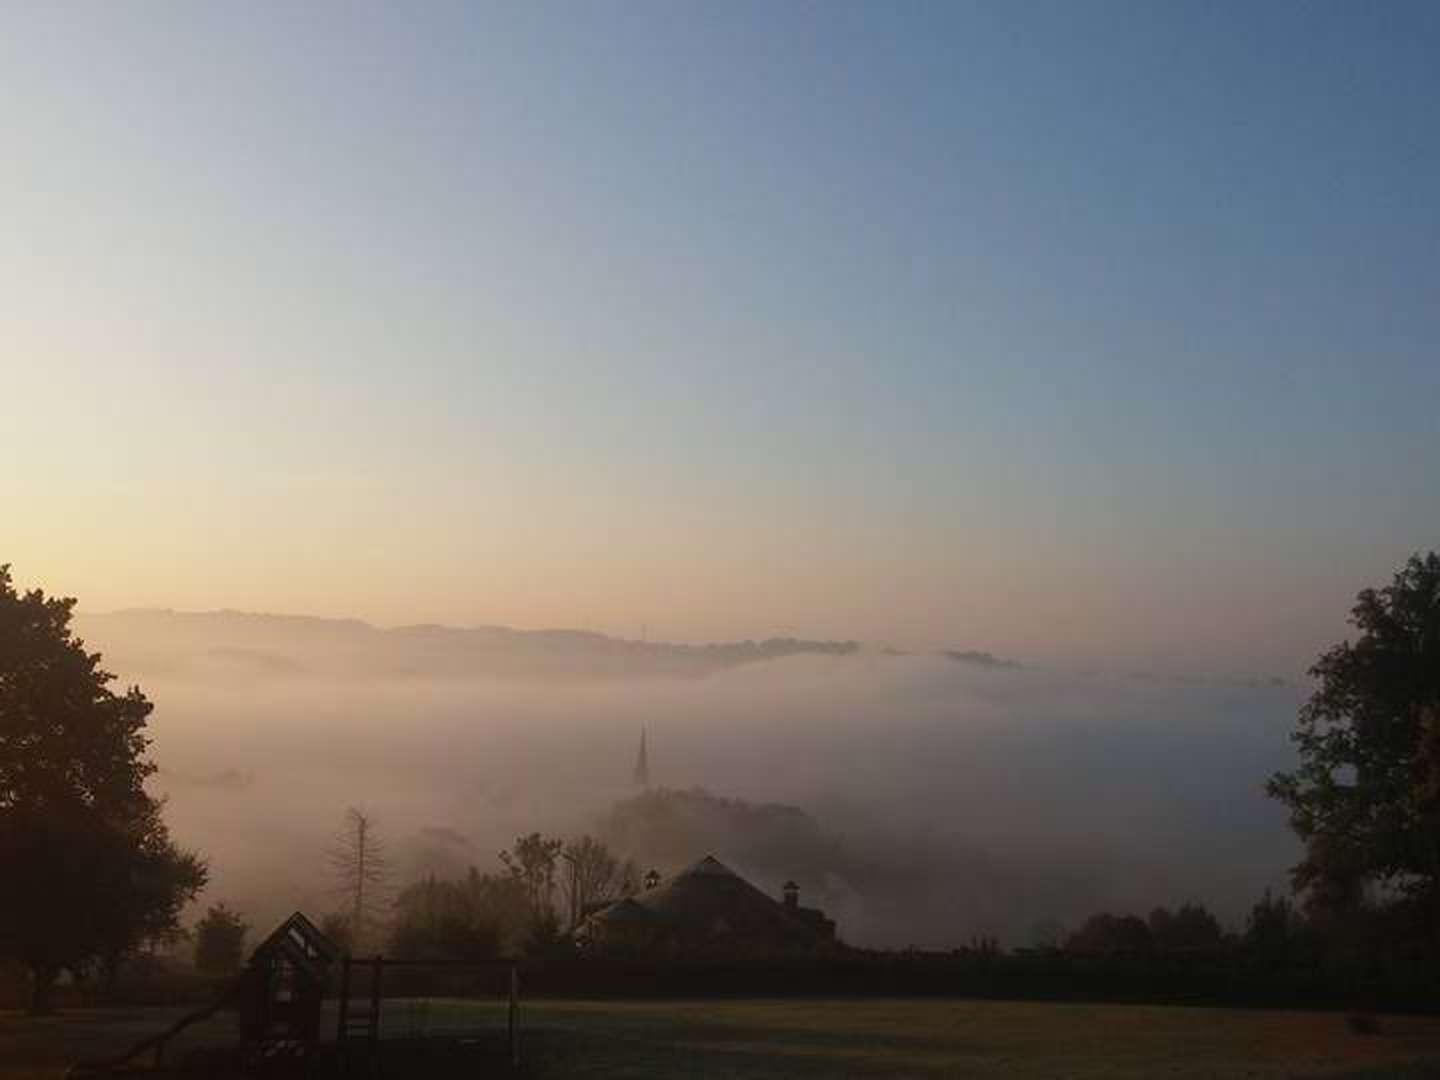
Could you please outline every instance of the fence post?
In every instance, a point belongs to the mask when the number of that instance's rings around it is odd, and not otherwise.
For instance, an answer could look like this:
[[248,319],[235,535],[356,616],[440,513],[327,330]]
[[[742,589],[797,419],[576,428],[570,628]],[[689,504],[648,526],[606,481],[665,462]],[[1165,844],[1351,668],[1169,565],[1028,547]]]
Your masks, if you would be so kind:
[[376,954],[373,960],[373,970],[372,993],[370,1017],[370,1031],[369,1046],[372,1064],[374,1069],[376,1046],[379,1036],[381,1017],[381,1004],[383,959],[382,955]]
[[343,1045],[346,1037],[348,1022],[352,959],[350,953],[346,951],[342,958],[338,1008],[338,1016],[336,1042],[343,1053]]
[[519,988],[518,966],[512,965],[510,969],[509,1001],[508,1022],[510,1056],[512,1069],[518,1069],[520,1062],[518,1039],[517,1020]]

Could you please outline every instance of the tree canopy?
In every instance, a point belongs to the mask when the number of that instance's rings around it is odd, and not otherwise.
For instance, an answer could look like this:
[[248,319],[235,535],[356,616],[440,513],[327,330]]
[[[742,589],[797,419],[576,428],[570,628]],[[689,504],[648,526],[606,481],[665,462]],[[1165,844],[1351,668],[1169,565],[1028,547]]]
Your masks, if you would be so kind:
[[244,960],[244,941],[249,928],[239,914],[223,904],[210,906],[205,915],[195,926],[195,964],[197,969],[206,974],[223,975],[231,973],[239,969]]
[[524,887],[530,909],[535,917],[555,917],[553,898],[557,865],[564,843],[562,839],[545,837],[537,831],[517,838],[511,849],[499,853],[500,860],[512,877]]
[[623,861],[601,841],[588,834],[568,841],[560,852],[560,858],[564,865],[562,888],[567,904],[568,926],[573,928],[591,906],[634,894],[639,888],[639,872],[632,860]]
[[158,801],[145,792],[144,781],[155,769],[146,756],[145,726],[153,707],[137,686],[117,695],[97,653],[89,653],[69,629],[75,600],[15,590],[8,565],[0,566],[0,861],[7,873],[0,895],[0,953],[26,964],[33,978],[32,1010],[48,1009],[50,988],[61,970],[81,971],[98,960],[111,966],[142,943],[177,931],[179,910],[205,883],[206,867],[197,855],[179,850],[169,839]]
[[1307,847],[1304,859],[1293,871],[1294,883],[1317,908],[1344,909],[1360,903],[1367,885],[1378,884],[1429,906],[1440,900],[1440,555],[1412,556],[1387,588],[1362,590],[1349,618],[1358,635],[1327,650],[1310,671],[1320,685],[1301,711],[1294,737],[1301,761],[1297,769],[1272,776],[1268,791],[1290,808],[1292,825]]
[[431,877],[402,889],[395,901],[395,924],[389,943],[390,954],[402,959],[433,961],[484,962],[496,959],[506,946],[516,947],[527,933],[532,916],[523,884],[514,876],[481,874],[472,867],[466,877],[448,881]]

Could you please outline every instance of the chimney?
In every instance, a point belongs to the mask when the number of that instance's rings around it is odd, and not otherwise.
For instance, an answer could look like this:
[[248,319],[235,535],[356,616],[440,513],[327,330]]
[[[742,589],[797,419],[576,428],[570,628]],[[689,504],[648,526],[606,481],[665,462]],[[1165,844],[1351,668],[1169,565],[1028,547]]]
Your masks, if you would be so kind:
[[784,884],[783,889],[784,905],[788,908],[798,908],[798,886],[792,879]]

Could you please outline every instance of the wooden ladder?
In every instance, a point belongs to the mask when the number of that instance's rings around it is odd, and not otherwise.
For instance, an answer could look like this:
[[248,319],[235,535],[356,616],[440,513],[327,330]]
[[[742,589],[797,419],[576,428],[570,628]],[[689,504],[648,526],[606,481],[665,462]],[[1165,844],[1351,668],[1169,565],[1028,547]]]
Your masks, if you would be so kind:
[[355,1008],[361,1001],[352,1002],[354,960],[348,953],[343,956],[336,1041],[338,1056],[342,1071],[348,1071],[353,1061],[360,1059],[373,1074],[377,1064],[376,1044],[379,1040],[381,1017],[383,958],[378,954],[363,964],[371,970],[368,1000],[363,1002],[364,1008]]

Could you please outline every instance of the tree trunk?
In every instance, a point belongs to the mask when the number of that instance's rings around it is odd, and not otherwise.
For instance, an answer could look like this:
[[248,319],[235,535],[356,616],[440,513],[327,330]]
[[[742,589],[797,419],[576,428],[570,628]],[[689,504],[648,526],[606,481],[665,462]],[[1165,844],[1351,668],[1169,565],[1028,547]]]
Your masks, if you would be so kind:
[[118,992],[121,957],[117,955],[106,956],[103,962],[103,996],[105,1001],[110,1004],[115,1004],[119,996]]
[[51,966],[39,966],[32,969],[33,983],[29,1013],[36,1016],[47,1015],[54,1012],[52,992],[59,973],[58,968]]

